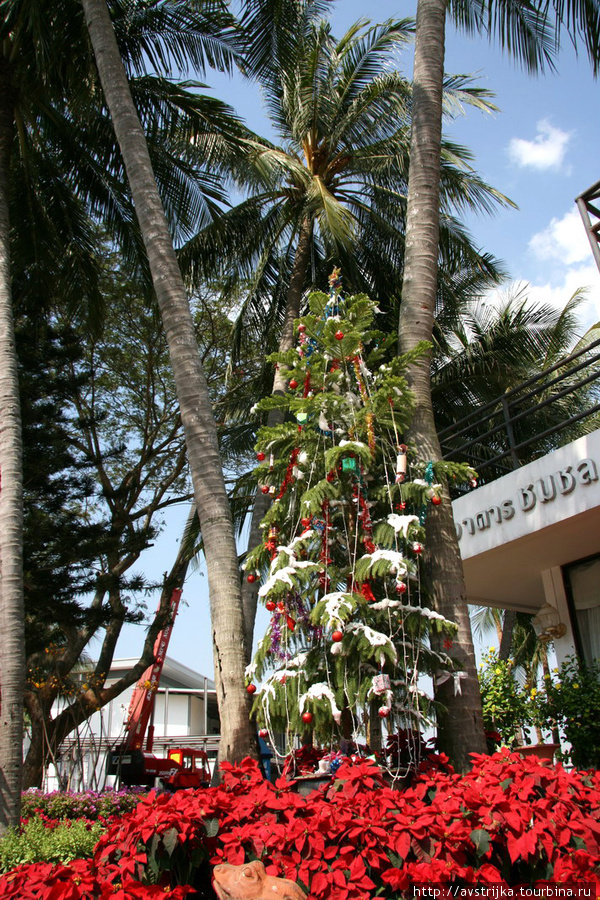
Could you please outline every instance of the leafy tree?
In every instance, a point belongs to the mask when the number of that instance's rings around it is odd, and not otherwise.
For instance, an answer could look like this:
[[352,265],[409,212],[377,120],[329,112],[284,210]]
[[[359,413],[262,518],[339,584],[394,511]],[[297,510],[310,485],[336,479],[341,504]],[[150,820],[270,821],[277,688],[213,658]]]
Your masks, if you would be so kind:
[[[13,287],[17,301],[27,299],[29,312],[51,308],[53,303],[91,310],[99,299],[93,237],[86,211],[106,216],[114,237],[137,260],[140,241],[134,223],[133,206],[121,177],[122,163],[103,110],[80,6],[67,0],[57,2],[4,0],[1,29],[0,76],[0,466],[3,484],[0,500],[0,559],[2,567],[0,625],[5,636],[0,651],[3,702],[0,735],[0,761],[5,777],[0,794],[0,829],[19,820],[22,731],[22,702],[25,674],[23,651],[21,430],[13,316]],[[223,159],[223,124],[233,125],[222,104],[205,100],[164,76],[145,74],[148,62],[158,71],[169,58],[177,64],[187,51],[193,60],[223,65],[232,59],[230,19],[214,7],[205,15],[182,3],[132,5],[116,2],[113,6],[125,57],[136,75],[135,96],[153,142],[153,153],[169,211],[176,210],[187,235],[208,219],[221,195],[214,173],[205,179],[198,158],[217,167]]]
[[[236,332],[252,335],[257,346],[285,352],[293,343],[293,322],[300,312],[302,296],[308,287],[324,280],[333,262],[341,266],[349,290],[365,290],[387,311],[395,300],[393,285],[399,283],[404,241],[404,217],[411,96],[409,84],[390,64],[412,29],[407,21],[389,21],[373,27],[359,21],[339,40],[334,37],[328,22],[320,18],[327,4],[300,1],[246,3],[243,21],[248,43],[247,68],[260,82],[278,143],[249,140],[246,168],[241,171],[246,198],[186,245],[180,256],[198,275],[217,273],[244,297]],[[468,166],[466,150],[447,144],[444,165],[444,260],[453,267],[475,265],[492,278],[497,274],[492,260],[477,253],[450,212],[452,206],[490,207],[505,199],[482,182]],[[460,78],[447,80],[447,103],[465,101],[487,109],[488,96]],[[257,595],[252,586],[243,585],[247,645],[251,646]],[[252,391],[285,390],[285,369],[269,370]],[[269,501],[258,494],[254,502],[249,545],[260,539],[258,527]],[[263,28],[267,18],[273,21],[266,36]]]
[[205,376],[197,352],[196,340],[187,297],[153,171],[145,135],[133,101],[109,13],[104,0],[82,0],[100,80],[122,156],[148,258],[153,283],[168,345],[183,426],[196,506],[202,529],[209,585],[217,699],[221,715],[221,754],[224,759],[238,759],[258,752],[248,715],[248,706],[244,686],[245,651],[243,613],[235,537],[219,452],[217,433]]
[[[432,340],[438,276],[441,141],[443,106],[445,18],[448,9],[455,23],[469,31],[498,35],[500,40],[531,72],[551,63],[563,27],[573,39],[581,37],[595,69],[600,61],[600,17],[598,4],[539,3],[529,2],[516,4],[459,2],[448,7],[446,0],[418,0],[413,74],[413,109],[406,218],[406,249],[399,326],[399,351],[408,352],[421,341]],[[469,766],[468,752],[483,749],[483,728],[459,550],[448,504],[443,504],[436,516],[431,518],[428,537],[432,581],[435,586],[438,611],[459,622],[459,638],[456,649],[457,660],[468,676],[462,693],[454,695],[447,685],[440,688],[439,699],[449,710],[441,731],[445,748],[460,768]],[[430,381],[430,357],[425,356],[410,367],[410,382],[416,396],[417,410],[411,428],[412,437],[434,460],[441,457],[432,408]]]
[[[444,674],[448,655],[431,653],[429,634],[442,631],[449,646],[454,625],[430,610],[421,588],[421,543],[427,511],[439,502],[438,480],[445,463],[436,472],[429,462],[401,443],[413,406],[402,375],[408,361],[393,356],[394,343],[374,328],[374,306],[365,295],[343,298],[335,271],[330,294],[311,293],[310,311],[298,324],[299,347],[275,358],[288,371],[290,391],[261,401],[259,409],[278,408],[292,414],[285,422],[259,430],[257,478],[262,490],[275,498],[262,523],[263,541],[245,559],[247,579],[263,581],[259,593],[273,617],[250,670],[260,678],[269,673],[257,694],[255,706],[261,724],[291,736],[312,731],[324,743],[355,739],[370,718],[389,717],[394,726],[417,731],[431,711],[417,681],[423,672],[439,677]],[[472,474],[465,465],[450,464],[452,477],[466,481]]]
[[[64,738],[96,710],[136,681],[152,660],[154,638],[166,620],[171,590],[182,586],[191,553],[183,546],[162,586],[150,584],[134,570],[160,529],[162,511],[191,498],[183,432],[166,347],[157,311],[146,303],[136,284],[120,275],[112,257],[105,275],[107,317],[103,335],[84,344],[70,329],[70,341],[51,356],[35,337],[34,350],[43,363],[35,377],[28,357],[23,357],[28,369],[24,384],[31,386],[22,406],[34,424],[26,431],[29,462],[26,484],[30,528],[26,532],[26,590],[28,681],[25,702],[31,725],[31,741],[25,765],[25,785],[39,784],[44,764],[57,753]],[[222,393],[228,354],[226,315],[215,313],[198,301],[195,314],[199,344],[213,397]],[[116,685],[106,686],[106,679],[123,624],[142,621],[144,614],[143,596],[160,589],[159,613],[152,619],[139,661]],[[58,447],[41,469],[35,466],[41,443]],[[80,661],[95,641],[101,640],[81,679],[78,675]],[[44,475],[43,503],[37,502],[39,481]]]

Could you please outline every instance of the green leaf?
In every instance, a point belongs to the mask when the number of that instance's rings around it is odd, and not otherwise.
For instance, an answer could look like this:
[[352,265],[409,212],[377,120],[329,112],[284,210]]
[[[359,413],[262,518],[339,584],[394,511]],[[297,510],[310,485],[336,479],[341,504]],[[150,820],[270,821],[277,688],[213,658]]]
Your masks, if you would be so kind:
[[163,836],[163,841],[164,847],[168,855],[171,856],[176,848],[178,844],[178,834],[176,828],[170,828]]
[[216,837],[219,831],[219,822],[218,818],[212,818],[204,821],[204,825],[207,837],[212,838]]
[[475,846],[477,854],[480,857],[484,855],[489,849],[490,845],[490,835],[483,829],[476,829],[471,832],[470,837],[471,840]]

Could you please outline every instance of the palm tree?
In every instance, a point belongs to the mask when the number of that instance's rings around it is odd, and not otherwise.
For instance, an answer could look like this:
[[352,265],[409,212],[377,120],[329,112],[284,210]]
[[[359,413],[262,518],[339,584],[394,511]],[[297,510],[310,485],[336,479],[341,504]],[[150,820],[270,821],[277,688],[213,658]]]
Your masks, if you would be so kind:
[[[411,32],[408,21],[389,21],[371,28],[365,21],[355,23],[339,41],[333,37],[329,23],[319,18],[323,5],[296,0],[282,4],[262,1],[250,5],[252,14],[244,22],[251,38],[249,70],[258,77],[279,143],[248,140],[249,164],[243,172],[250,192],[247,198],[187,244],[180,256],[198,276],[220,274],[238,291],[241,280],[247,293],[238,320],[238,332],[251,333],[258,347],[284,352],[293,346],[293,324],[299,313],[303,294],[315,277],[324,283],[334,261],[343,269],[345,287],[351,291],[365,291],[389,308],[401,268],[405,220],[397,218],[405,203],[409,122],[411,98],[408,82],[389,66]],[[475,252],[464,232],[449,214],[451,204],[489,208],[505,199],[482,182],[466,165],[462,149],[446,145],[443,169],[444,261],[471,260],[494,278],[493,262]],[[487,96],[462,79],[447,80],[447,102],[459,99],[488,109]],[[256,607],[257,588],[245,582],[243,588],[247,646],[251,647]],[[250,529],[249,547],[260,541],[259,525],[270,500],[259,492],[255,498]],[[261,7],[277,13],[268,56],[261,42]],[[275,371],[272,389],[274,393],[287,390],[285,366]]]
[[[0,561],[3,575],[0,585],[0,626],[5,637],[0,648],[2,687],[0,765],[5,776],[0,797],[0,829],[18,820],[24,674],[21,554],[22,493],[20,420],[13,317],[14,302],[29,316],[58,302],[73,310],[98,299],[95,225],[88,215],[105,215],[113,236],[131,260],[139,259],[133,205],[120,176],[122,163],[102,109],[82,12],[77,3],[37,0],[24,10],[22,0],[5,0],[0,34],[0,331]],[[212,162],[223,158],[223,130],[237,127],[223,104],[203,100],[165,77],[145,75],[144,65],[171,58],[178,64],[187,48],[195,60],[223,64],[232,58],[232,42],[224,30],[225,16],[216,16],[214,22],[183,4],[151,4],[134,11],[131,4],[116,4],[122,40],[131,68],[137,72],[135,95],[153,140],[153,154],[171,210],[181,210],[181,232],[185,237],[210,220],[222,196],[215,174],[203,174],[196,153],[210,150]],[[169,6],[176,7],[177,15],[169,19]]]
[[[412,124],[406,226],[406,249],[399,326],[399,351],[408,352],[421,340],[432,341],[438,266],[441,140],[446,0],[418,0],[413,78],[414,106]],[[461,694],[454,694],[445,683],[436,694],[447,710],[440,733],[441,744],[460,768],[469,767],[469,752],[484,749],[483,730],[460,555],[449,502],[440,505],[428,524],[428,546],[431,562],[431,573],[438,611],[459,622],[459,636],[454,647],[457,665],[467,674]],[[451,5],[451,13],[455,22],[468,30],[497,34],[502,42],[531,72],[551,63],[563,26],[574,41],[581,36],[596,72],[600,61],[600,11],[597,3],[569,4],[560,0],[550,3],[528,0],[516,4],[498,3],[473,3],[466,0]],[[417,403],[417,411],[411,427],[412,441],[434,461],[441,457],[432,407],[430,383],[430,358],[424,358],[411,367],[410,379]]]
[[206,381],[199,357],[189,304],[151,164],[144,132],[133,101],[105,0],[82,0],[83,7],[102,87],[122,156],[147,254],[154,287],[168,344],[184,430],[196,505],[202,530],[208,575],[215,661],[215,680],[222,725],[220,751],[221,759],[236,759],[257,753],[256,742],[248,716],[248,700],[244,680],[245,658],[243,615],[236,544],[220,459],[216,428]]

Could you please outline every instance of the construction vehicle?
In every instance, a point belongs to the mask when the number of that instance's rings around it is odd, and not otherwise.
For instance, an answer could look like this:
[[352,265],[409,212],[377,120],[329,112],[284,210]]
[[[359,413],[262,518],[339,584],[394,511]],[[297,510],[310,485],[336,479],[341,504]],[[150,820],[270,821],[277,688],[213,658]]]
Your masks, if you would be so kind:
[[107,764],[107,774],[116,776],[119,783],[127,786],[160,787],[170,791],[187,788],[197,788],[210,785],[211,775],[208,758],[205,751],[186,747],[169,747],[166,759],[155,756],[152,751],[153,747],[154,727],[151,720],[156,695],[175,619],[183,590],[177,588],[171,593],[169,614],[167,623],[159,633],[154,646],[154,662],[144,673],[133,691],[126,720],[124,741],[110,749]]

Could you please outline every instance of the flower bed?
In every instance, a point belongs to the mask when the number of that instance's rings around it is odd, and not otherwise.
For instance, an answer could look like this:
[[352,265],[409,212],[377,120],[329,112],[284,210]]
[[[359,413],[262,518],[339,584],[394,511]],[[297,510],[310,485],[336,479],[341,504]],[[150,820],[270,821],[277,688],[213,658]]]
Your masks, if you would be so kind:
[[208,896],[208,873],[202,869],[202,861],[240,863],[255,858],[263,859],[268,873],[298,880],[315,900],[362,900],[376,896],[395,898],[413,895],[413,885],[434,883],[531,885],[539,882],[600,884],[600,776],[595,772],[570,772],[507,753],[475,758],[473,771],[464,777],[450,772],[424,772],[402,793],[384,785],[379,770],[370,761],[343,764],[329,788],[302,797],[283,779],[273,785],[263,780],[255,764],[248,760],[239,766],[223,765],[223,784],[216,788],[165,795],[151,793],[136,809],[114,824],[99,842],[92,860],[52,868],[41,864],[17,869],[0,880],[0,897],[26,899],[57,900],[150,898],[160,896]]

